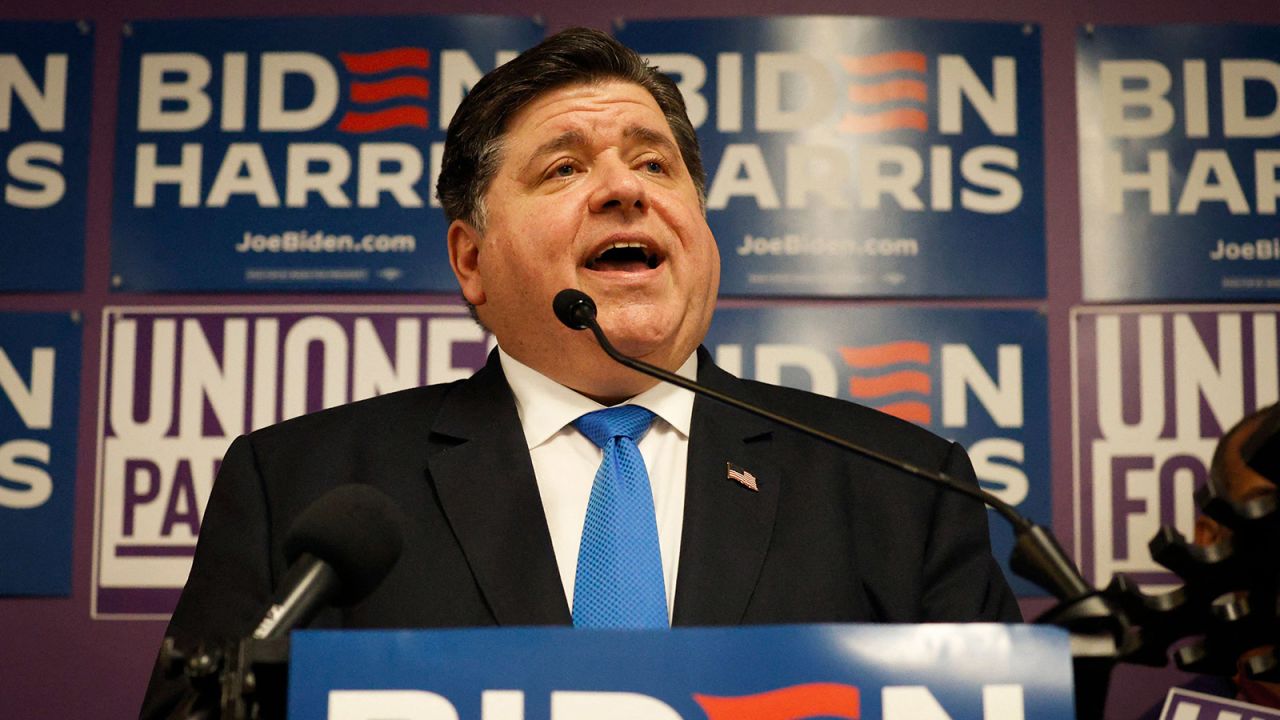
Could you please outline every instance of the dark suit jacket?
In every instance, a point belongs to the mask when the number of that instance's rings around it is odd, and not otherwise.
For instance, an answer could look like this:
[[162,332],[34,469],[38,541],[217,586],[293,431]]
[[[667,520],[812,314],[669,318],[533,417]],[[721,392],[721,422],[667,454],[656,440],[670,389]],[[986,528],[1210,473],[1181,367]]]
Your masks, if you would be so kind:
[[[404,552],[386,579],[368,598],[350,609],[325,611],[312,626],[371,627],[434,627],[566,624],[571,622],[528,452],[512,396],[495,353],[484,368],[467,380],[403,391],[298,418],[237,439],[228,451],[209,500],[192,571],[167,632],[182,645],[202,640],[241,638],[253,631],[286,567],[280,544],[298,513],[340,483],[367,483],[385,492],[405,513]],[[699,396],[693,410],[683,532],[673,625],[844,622],[1017,621],[1019,609],[989,549],[986,511],[974,501]],[[705,350],[700,350],[699,381],[891,455],[975,483],[965,451],[909,423],[851,403],[735,378],[714,366]],[[153,679],[143,715],[170,702],[181,684]],[[758,479],[757,493],[726,477],[727,461],[746,469]]]

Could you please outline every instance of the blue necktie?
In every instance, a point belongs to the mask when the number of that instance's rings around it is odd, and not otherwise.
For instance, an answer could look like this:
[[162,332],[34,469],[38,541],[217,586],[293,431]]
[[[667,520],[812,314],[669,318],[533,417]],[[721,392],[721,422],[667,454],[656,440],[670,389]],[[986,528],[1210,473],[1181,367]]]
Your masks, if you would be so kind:
[[635,405],[621,405],[589,413],[573,421],[576,428],[603,450],[603,460],[595,477],[586,514],[575,579],[573,621],[577,628],[668,628],[666,595],[652,493],[644,462],[636,444],[653,422],[654,413]]

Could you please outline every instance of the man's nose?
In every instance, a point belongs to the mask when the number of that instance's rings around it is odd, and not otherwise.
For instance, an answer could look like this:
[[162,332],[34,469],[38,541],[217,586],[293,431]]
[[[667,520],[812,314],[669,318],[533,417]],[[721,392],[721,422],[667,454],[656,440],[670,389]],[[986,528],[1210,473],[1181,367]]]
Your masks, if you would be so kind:
[[595,184],[589,201],[592,212],[602,212],[618,209],[625,211],[632,209],[644,209],[647,204],[646,190],[643,181],[633,169],[619,159],[610,159],[599,162],[593,170]]

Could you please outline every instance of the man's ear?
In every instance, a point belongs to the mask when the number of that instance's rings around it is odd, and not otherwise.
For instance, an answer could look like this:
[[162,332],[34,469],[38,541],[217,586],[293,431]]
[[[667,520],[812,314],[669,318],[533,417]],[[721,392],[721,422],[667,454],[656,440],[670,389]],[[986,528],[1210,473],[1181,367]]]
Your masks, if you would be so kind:
[[481,235],[473,226],[462,220],[454,220],[448,228],[447,239],[450,263],[464,297],[471,305],[478,306],[485,302],[485,294],[481,277],[478,269]]

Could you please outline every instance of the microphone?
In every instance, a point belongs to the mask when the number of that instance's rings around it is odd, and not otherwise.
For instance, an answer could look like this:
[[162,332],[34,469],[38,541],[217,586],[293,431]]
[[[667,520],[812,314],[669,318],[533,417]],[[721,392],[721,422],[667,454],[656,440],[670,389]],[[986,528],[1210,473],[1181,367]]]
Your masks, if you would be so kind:
[[565,325],[573,330],[589,329],[607,355],[628,368],[771,421],[842,449],[873,460],[916,477],[926,480],[989,505],[1011,524],[1017,537],[1010,562],[1014,572],[1036,584],[1064,602],[1080,600],[1094,592],[1050,532],[1020,514],[1007,503],[979,487],[958,481],[945,473],[923,468],[863,446],[713,389],[653,365],[624,355],[614,347],[596,321],[596,305],[588,295],[580,290],[569,288],[557,293],[552,304],[556,317]]
[[276,597],[282,598],[269,608],[252,635],[253,639],[268,640],[287,636],[289,630],[306,625],[320,609],[329,606],[346,607],[361,601],[384,579],[400,555],[402,548],[401,513],[385,494],[367,485],[349,484],[333,489],[309,506],[294,522],[284,540],[284,553],[291,566]]

